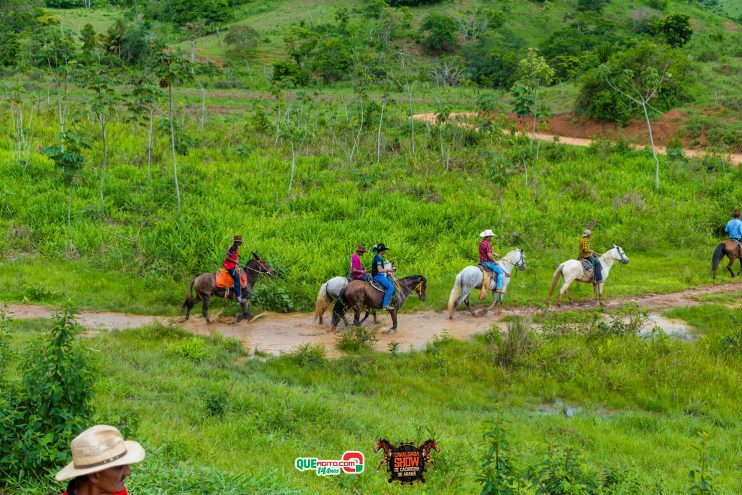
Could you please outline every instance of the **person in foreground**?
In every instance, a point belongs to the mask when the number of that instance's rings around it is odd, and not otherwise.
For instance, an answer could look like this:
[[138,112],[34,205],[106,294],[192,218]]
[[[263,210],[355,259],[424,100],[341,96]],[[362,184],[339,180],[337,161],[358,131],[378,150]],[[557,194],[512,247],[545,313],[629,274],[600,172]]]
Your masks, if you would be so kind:
[[71,443],[72,462],[59,471],[55,477],[58,481],[69,480],[66,490],[62,495],[129,495],[125,486],[125,478],[131,474],[130,465],[141,462],[145,456],[144,450],[139,443],[132,441],[125,441],[120,433],[116,428],[106,425],[96,425],[86,430],[76,437]]

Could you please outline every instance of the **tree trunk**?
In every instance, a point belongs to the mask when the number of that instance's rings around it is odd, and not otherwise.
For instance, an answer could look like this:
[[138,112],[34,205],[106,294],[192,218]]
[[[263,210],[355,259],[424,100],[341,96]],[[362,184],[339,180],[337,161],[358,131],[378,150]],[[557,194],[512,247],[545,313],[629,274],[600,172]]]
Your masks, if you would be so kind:
[[172,84],[168,85],[169,93],[169,107],[170,119],[171,141],[171,145],[173,161],[174,173],[174,177],[177,200],[177,208],[178,214],[180,214],[181,208],[181,198],[179,188],[178,178],[177,173],[177,162],[175,146],[174,127],[174,118],[172,98]]
[[148,181],[151,181],[151,158],[152,148],[153,126],[153,119],[154,109],[150,108],[149,121],[148,138],[147,145],[147,177]]
[[377,136],[377,166],[380,161],[381,145],[381,133],[383,118],[384,111],[386,103],[386,98],[384,98],[381,109],[379,126]]
[[202,83],[199,80],[199,86],[201,93],[202,98],[201,107],[201,114],[199,124],[199,131],[203,131],[204,127],[206,114],[205,95],[205,91]]
[[101,170],[101,177],[99,189],[99,194],[101,205],[101,218],[105,218],[105,213],[104,192],[103,192],[107,167],[107,136],[106,127],[107,123],[105,114],[102,112],[98,112],[98,119],[101,127],[102,135],[103,152]]
[[361,106],[361,119],[359,128],[358,133],[354,141],[349,160],[352,164],[354,155],[357,146],[358,146],[364,122],[364,108],[362,104]]
[[415,150],[415,145],[414,122],[414,117],[412,95],[412,86],[411,82],[408,86],[408,96],[410,112],[410,119],[411,141],[411,157],[414,156]]
[[292,163],[290,175],[290,180],[288,188],[287,195],[290,195],[295,171],[296,158],[295,153],[295,148],[293,140],[291,142],[291,151]]
[[655,175],[655,188],[659,190],[659,175],[660,163],[656,151],[653,136],[653,132],[647,109],[647,101],[642,98],[641,103],[642,107],[645,117],[648,129],[652,151],[656,166]]

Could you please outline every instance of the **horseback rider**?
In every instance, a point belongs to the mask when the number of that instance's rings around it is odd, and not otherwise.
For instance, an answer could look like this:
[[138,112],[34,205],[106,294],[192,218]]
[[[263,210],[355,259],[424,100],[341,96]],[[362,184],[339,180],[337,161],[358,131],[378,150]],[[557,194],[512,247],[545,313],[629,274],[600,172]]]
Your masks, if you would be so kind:
[[733,218],[728,222],[725,228],[725,232],[729,234],[730,239],[734,240],[742,244],[742,220],[740,220],[740,211],[736,210],[733,214]]
[[[495,235],[491,229],[487,229],[479,234],[483,238],[479,243],[478,247],[480,264],[496,274],[496,292],[501,293],[503,292],[502,288],[504,280],[504,272],[501,267],[497,264],[497,258],[499,258],[499,254],[494,253],[491,244],[490,239],[495,236]],[[482,290],[487,290],[483,283]]]
[[226,253],[223,265],[224,269],[229,272],[233,279],[234,292],[236,300],[241,304],[246,302],[246,299],[242,298],[241,289],[241,284],[239,270],[237,269],[239,261],[238,249],[243,243],[243,239],[241,235],[235,235],[232,244]]
[[591,230],[585,229],[579,243],[579,254],[578,259],[582,260],[583,259],[590,261],[594,268],[594,279],[595,283],[602,283],[602,279],[601,266],[600,262],[596,256],[596,253],[590,248]]
[[387,274],[390,274],[394,272],[394,268],[385,268],[383,256],[387,249],[383,243],[380,243],[372,248],[375,253],[376,253],[372,261],[372,279],[386,289],[384,296],[382,307],[386,310],[391,311],[397,309],[390,305],[391,298],[395,292],[395,284],[387,278]]
[[361,260],[361,256],[367,252],[367,251],[364,245],[357,245],[355,252],[351,255],[350,266],[350,280],[360,280],[369,281],[369,277],[368,273],[363,266]]

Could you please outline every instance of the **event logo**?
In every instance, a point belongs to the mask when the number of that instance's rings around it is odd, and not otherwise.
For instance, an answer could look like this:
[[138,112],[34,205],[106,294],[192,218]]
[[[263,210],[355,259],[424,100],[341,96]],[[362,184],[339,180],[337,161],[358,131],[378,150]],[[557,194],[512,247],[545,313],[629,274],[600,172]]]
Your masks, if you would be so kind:
[[441,451],[434,439],[428,440],[416,448],[412,442],[401,443],[398,447],[394,447],[390,442],[384,439],[379,439],[376,444],[374,452],[384,449],[384,456],[378,467],[385,463],[387,464],[387,469],[390,474],[389,482],[398,481],[403,484],[407,483],[411,484],[416,481],[425,482],[424,474],[428,466],[432,464],[432,460],[430,454],[431,450]]
[[319,476],[338,475],[344,472],[348,474],[359,474],[363,472],[364,466],[364,456],[362,452],[354,451],[346,451],[339,460],[323,460],[315,458],[305,457],[299,457],[295,459],[295,466],[298,471],[313,470]]

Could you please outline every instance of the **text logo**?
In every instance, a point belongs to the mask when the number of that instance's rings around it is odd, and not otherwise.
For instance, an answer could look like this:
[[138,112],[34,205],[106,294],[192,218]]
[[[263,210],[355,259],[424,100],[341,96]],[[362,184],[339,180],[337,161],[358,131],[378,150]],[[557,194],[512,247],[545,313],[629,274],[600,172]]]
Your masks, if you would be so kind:
[[416,481],[425,482],[424,474],[428,466],[433,463],[430,454],[431,450],[441,451],[434,439],[428,440],[418,447],[411,442],[401,443],[398,447],[393,446],[390,442],[384,439],[379,439],[375,444],[374,453],[382,449],[384,453],[383,458],[379,465],[386,464],[390,477],[387,482],[398,481],[403,484],[408,483],[410,484]]
[[313,470],[317,476],[339,475],[343,472],[350,474],[359,474],[363,472],[364,468],[364,456],[362,452],[354,451],[346,451],[339,460],[325,460],[312,457],[299,457],[295,459],[295,468],[300,471]]

